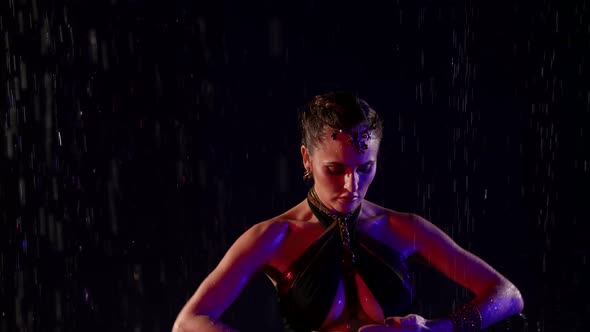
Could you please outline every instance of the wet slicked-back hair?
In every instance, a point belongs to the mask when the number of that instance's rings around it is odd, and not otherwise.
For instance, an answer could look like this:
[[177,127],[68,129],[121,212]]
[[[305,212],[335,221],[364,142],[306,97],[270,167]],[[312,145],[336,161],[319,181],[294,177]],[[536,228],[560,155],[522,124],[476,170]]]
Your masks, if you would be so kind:
[[371,129],[371,138],[381,140],[383,133],[383,129],[382,122],[377,113],[365,101],[350,93],[344,92],[329,92],[315,96],[308,104],[306,104],[299,116],[302,144],[312,151],[316,149],[323,140],[330,137],[327,133],[326,129],[339,130],[347,130],[362,125],[367,125]]

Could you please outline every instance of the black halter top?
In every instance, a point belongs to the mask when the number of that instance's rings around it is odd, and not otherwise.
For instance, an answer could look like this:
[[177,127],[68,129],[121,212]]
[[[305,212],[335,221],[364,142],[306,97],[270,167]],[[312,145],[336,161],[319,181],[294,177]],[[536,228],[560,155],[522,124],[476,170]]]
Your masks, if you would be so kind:
[[310,245],[291,265],[284,274],[267,265],[265,272],[276,281],[279,304],[286,331],[308,332],[318,330],[326,318],[334,301],[338,285],[343,281],[346,297],[346,309],[350,317],[355,317],[361,309],[354,277],[357,273],[368,287],[383,311],[385,317],[408,314],[406,311],[411,303],[413,290],[408,269],[401,255],[387,246],[368,235],[356,229],[357,222],[361,207],[346,215],[330,210],[321,202],[312,188],[308,194],[307,200],[312,212],[326,229],[323,234]]

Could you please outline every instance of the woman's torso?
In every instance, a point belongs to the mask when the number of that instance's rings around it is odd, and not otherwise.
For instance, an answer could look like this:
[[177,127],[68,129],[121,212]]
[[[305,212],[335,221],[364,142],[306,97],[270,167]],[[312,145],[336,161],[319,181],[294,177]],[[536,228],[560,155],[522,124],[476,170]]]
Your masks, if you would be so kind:
[[[324,320],[321,329],[323,331],[355,331],[362,325],[383,323],[385,317],[382,309],[374,295],[360,275],[356,274],[354,280],[358,296],[357,303],[347,303],[344,281],[340,280],[327,315]],[[304,201],[277,218],[277,222],[288,222],[288,232],[280,244],[276,253],[267,265],[282,274],[288,271],[292,264],[323,234],[326,229],[313,215],[307,206],[306,201]],[[407,257],[414,252],[414,245],[407,228],[408,215],[386,209],[365,200],[358,220],[356,230],[385,245],[393,251],[399,253],[401,257]],[[351,307],[361,308],[351,316]],[[276,286],[277,282],[272,276],[271,279]]]

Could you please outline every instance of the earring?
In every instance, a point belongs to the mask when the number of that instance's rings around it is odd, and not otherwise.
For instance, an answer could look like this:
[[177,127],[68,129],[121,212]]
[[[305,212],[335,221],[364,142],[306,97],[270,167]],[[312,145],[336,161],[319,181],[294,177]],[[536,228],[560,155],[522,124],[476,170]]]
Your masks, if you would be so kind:
[[312,175],[310,170],[308,169],[306,169],[303,175],[303,180],[307,182],[308,182],[312,180]]

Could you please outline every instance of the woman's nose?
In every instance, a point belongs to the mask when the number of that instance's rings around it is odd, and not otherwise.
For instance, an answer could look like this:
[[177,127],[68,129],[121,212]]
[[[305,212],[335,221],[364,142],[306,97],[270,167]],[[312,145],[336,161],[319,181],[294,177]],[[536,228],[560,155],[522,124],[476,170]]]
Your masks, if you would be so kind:
[[353,171],[345,173],[345,189],[349,191],[350,192],[356,192],[358,188],[358,175]]

